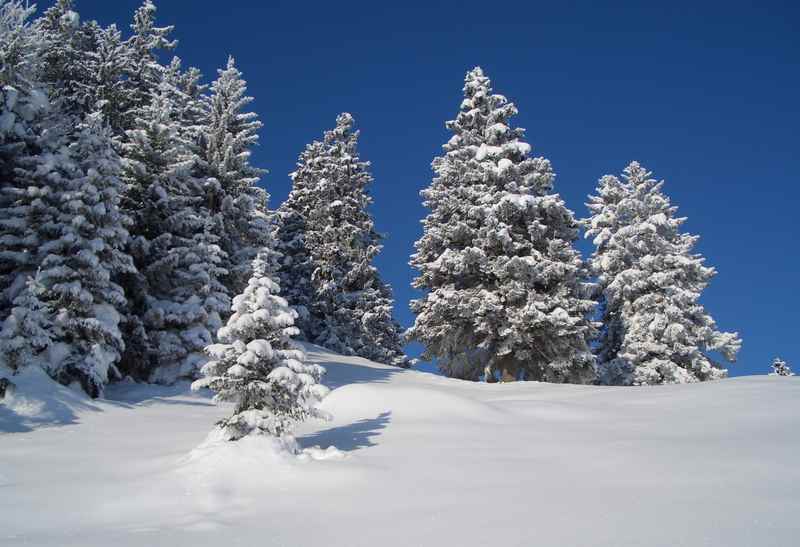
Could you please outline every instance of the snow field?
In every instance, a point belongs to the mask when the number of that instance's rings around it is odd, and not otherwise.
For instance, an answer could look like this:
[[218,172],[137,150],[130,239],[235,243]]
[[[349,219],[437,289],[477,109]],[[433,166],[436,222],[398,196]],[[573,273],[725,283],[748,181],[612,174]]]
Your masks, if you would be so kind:
[[486,385],[460,381],[339,356],[309,345],[309,360],[329,369],[324,382],[334,390],[321,406],[335,417],[332,422],[310,421],[296,432],[299,456],[274,449],[275,440],[264,437],[217,444],[207,436],[214,421],[226,415],[226,406],[213,406],[207,393],[193,394],[185,383],[171,388],[144,385],[111,387],[106,401],[89,401],[57,386],[59,409],[52,421],[67,424],[48,427],[3,408],[1,427],[34,430],[0,435],[0,541],[3,545],[104,546],[318,545],[335,546],[407,545],[791,546],[800,529],[798,396],[800,383],[796,378],[746,377],[701,384],[639,388],[618,388],[527,383]]

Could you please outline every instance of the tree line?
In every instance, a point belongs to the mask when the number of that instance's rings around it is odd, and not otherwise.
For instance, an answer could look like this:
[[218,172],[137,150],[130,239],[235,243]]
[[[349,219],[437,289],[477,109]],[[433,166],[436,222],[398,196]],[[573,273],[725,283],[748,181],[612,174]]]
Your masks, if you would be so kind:
[[[196,377],[208,358],[206,348],[216,342],[218,331],[233,314],[232,300],[247,288],[258,253],[268,248],[275,256],[266,262],[298,312],[299,337],[339,351],[406,367],[400,326],[392,319],[392,295],[371,262],[382,246],[368,211],[369,163],[359,160],[353,117],[342,113],[335,127],[301,154],[291,198],[278,212],[268,209],[269,194],[258,185],[264,172],[249,161],[262,124],[249,108],[252,99],[232,57],[208,87],[197,68],[184,68],[178,56],[161,62],[176,46],[170,26],[157,26],[155,5],[147,0],[134,12],[128,38],[114,25],[103,27],[94,21],[82,21],[71,0],[59,0],[37,18],[27,3],[6,0],[0,4],[0,45],[3,107],[0,128],[0,318],[5,322],[0,337],[5,364],[13,370],[35,361],[62,384],[79,384],[90,396],[100,396],[106,383],[123,378],[166,383]],[[316,187],[312,196],[302,189]]]

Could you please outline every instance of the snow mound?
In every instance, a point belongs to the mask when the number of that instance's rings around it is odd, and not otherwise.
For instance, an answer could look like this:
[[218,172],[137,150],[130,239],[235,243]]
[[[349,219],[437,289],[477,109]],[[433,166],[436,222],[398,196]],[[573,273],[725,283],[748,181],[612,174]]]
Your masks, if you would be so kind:
[[262,476],[261,469],[277,469],[287,466],[300,450],[294,438],[288,437],[280,439],[265,435],[249,435],[237,441],[227,441],[221,431],[216,427],[199,446],[195,448],[184,458],[179,461],[179,469],[190,474],[194,482],[215,476],[229,482],[246,484],[252,481],[255,471],[260,471],[255,475]]
[[5,432],[16,433],[30,431],[36,428],[74,424],[79,421],[79,413],[101,409],[78,388],[73,389],[54,382],[39,366],[31,366],[22,369],[18,374],[12,376],[4,374],[15,386],[0,402],[0,433]]

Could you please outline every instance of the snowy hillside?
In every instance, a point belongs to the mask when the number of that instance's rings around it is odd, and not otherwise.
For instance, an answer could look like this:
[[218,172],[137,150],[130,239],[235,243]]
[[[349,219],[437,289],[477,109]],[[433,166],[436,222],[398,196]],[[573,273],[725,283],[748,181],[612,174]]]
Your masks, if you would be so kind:
[[[306,423],[297,435],[301,447],[334,445],[341,451],[316,451],[301,458],[274,455],[265,439],[247,438],[218,450],[194,451],[226,409],[211,405],[208,393],[192,394],[187,387],[111,386],[105,401],[90,401],[62,387],[44,406],[16,395],[0,413],[0,473],[0,544],[7,546],[299,546],[306,545],[349,546],[537,545],[548,546],[795,546],[800,529],[800,378],[747,377],[702,384],[640,388],[617,388],[526,383],[488,385],[450,379],[339,356],[309,346],[309,358],[329,369],[324,382],[334,390],[322,406],[334,415],[334,422]],[[28,374],[19,385],[29,390],[39,381]]]

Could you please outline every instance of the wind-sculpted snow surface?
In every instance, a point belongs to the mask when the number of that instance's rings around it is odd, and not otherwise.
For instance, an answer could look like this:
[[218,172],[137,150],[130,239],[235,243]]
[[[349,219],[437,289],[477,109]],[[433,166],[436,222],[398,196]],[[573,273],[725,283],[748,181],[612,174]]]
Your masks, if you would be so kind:
[[[759,376],[696,384],[636,388],[559,385],[530,382],[490,385],[451,379],[335,355],[307,345],[308,361],[326,366],[325,384],[334,389],[321,406],[335,417],[332,422],[308,421],[296,433],[297,447],[274,447],[276,441],[264,435],[221,444],[206,438],[212,422],[229,414],[228,408],[211,404],[209,392],[190,393],[187,383],[169,387],[127,384],[109,386],[106,400],[90,401],[57,391],[65,420],[53,420],[43,429],[28,415],[24,421],[0,401],[0,428],[17,432],[0,433],[0,544],[4,546],[253,546],[501,546],[792,546],[798,538],[800,426],[800,379]],[[15,398],[30,384],[19,382]]]

